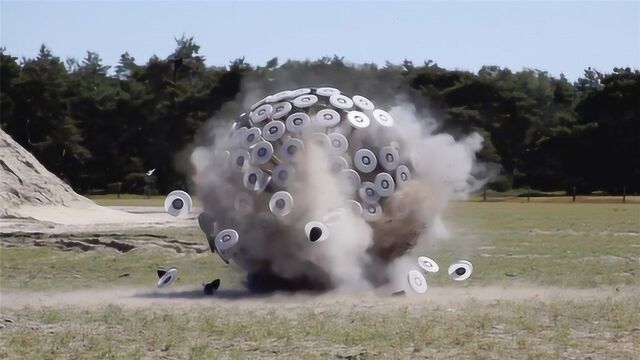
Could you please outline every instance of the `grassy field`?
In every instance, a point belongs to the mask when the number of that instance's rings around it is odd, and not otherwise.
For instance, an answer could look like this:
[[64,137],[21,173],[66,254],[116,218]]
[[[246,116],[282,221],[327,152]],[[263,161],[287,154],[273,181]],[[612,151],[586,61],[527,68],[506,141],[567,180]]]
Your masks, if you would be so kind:
[[[336,302],[292,299],[284,304],[257,299],[238,301],[213,299],[209,304],[133,308],[107,304],[93,308],[63,307],[2,308],[2,318],[15,320],[0,330],[0,358],[319,358],[622,358],[633,359],[640,351],[640,300],[635,296],[602,296],[587,300],[575,295],[551,300],[540,299],[481,301],[472,298],[447,305],[430,301],[429,292],[418,302],[386,299]],[[433,256],[443,269],[452,261],[463,257],[474,262],[474,274],[468,282],[452,283],[442,271],[428,280],[433,287],[462,288],[502,287],[518,289],[524,286],[570,293],[578,288],[596,294],[619,289],[640,288],[640,207],[636,204],[553,203],[465,202],[452,204],[445,218],[451,229],[451,238],[416,250],[413,254]],[[154,290],[156,266],[175,266],[181,271],[176,285],[196,288],[203,282],[221,277],[221,289],[238,289],[243,275],[208,252],[142,246],[146,240],[206,244],[195,224],[193,228],[141,229],[119,233],[74,235],[126,241],[136,247],[125,254],[107,246],[85,251],[73,247],[64,251],[52,246],[19,246],[3,239],[0,255],[0,286],[3,292],[60,289],[64,290],[132,287]],[[148,200],[124,199],[140,206]]]

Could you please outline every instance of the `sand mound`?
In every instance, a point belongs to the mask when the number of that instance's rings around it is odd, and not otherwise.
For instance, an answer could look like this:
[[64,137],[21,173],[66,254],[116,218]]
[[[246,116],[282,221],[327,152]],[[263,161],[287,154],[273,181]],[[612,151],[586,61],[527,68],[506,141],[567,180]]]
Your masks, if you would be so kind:
[[82,225],[118,223],[166,223],[174,220],[168,215],[163,213],[144,216],[99,206],[90,200],[74,192],[72,188],[46,169],[34,156],[13,140],[10,136],[0,129],[0,218],[6,218],[31,219],[59,224]]
[[0,217],[22,217],[20,209],[25,206],[60,205],[67,207],[84,207],[96,205],[88,199],[74,192],[71,187],[62,181],[50,172],[31,154],[16,142],[4,131],[0,130]]

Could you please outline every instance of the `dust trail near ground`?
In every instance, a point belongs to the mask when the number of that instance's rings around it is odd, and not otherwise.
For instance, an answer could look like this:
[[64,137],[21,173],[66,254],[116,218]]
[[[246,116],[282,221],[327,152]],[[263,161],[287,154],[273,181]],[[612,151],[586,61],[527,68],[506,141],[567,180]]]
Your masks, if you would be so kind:
[[431,288],[426,295],[420,296],[413,295],[392,297],[378,292],[356,293],[333,292],[321,295],[301,294],[292,294],[252,295],[243,290],[220,290],[213,296],[205,296],[200,288],[179,288],[168,291],[161,291],[154,289],[144,290],[129,288],[117,288],[62,291],[38,291],[4,290],[0,291],[0,308],[16,309],[26,307],[41,308],[47,307],[58,308],[71,307],[85,309],[94,309],[110,305],[115,305],[127,308],[148,308],[169,309],[179,307],[209,306],[222,307],[237,307],[254,310],[265,309],[278,311],[296,308],[311,308],[316,309],[336,307],[353,308],[386,308],[393,309],[401,305],[439,308],[444,307],[453,309],[469,302],[484,304],[506,301],[536,301],[549,302],[562,300],[585,302],[602,299],[619,299],[640,296],[640,287],[604,287],[584,289],[527,286],[509,287],[488,286],[483,287],[449,288]]

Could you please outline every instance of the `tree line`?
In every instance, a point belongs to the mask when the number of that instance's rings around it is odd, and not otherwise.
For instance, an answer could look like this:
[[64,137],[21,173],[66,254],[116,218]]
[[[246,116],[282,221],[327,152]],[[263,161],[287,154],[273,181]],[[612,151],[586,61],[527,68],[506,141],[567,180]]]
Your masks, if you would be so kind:
[[[142,192],[145,188],[163,193],[175,188],[184,188],[189,165],[186,154],[207,120],[221,121],[228,113],[238,115],[243,109],[240,99],[253,90],[265,93],[309,85],[328,85],[372,98],[380,105],[379,98],[391,101],[399,94],[405,96],[422,111],[426,111],[441,123],[439,130],[462,136],[476,130],[485,138],[480,160],[501,164],[501,174],[488,187],[499,191],[527,187],[544,191],[563,190],[585,193],[600,191],[607,193],[640,193],[640,70],[616,67],[607,74],[588,68],[575,83],[533,68],[514,71],[496,66],[484,66],[477,72],[444,69],[430,60],[418,65],[406,59],[402,64],[348,64],[338,56],[302,61],[289,60],[281,64],[274,58],[262,66],[254,66],[239,58],[224,66],[207,66],[194,39],[183,37],[176,40],[176,50],[164,58],[153,56],[142,64],[125,52],[113,69],[104,65],[99,55],[89,51],[83,60],[69,59],[63,61],[43,44],[35,58],[16,58],[0,48],[0,126],[48,168],[82,193],[103,192]],[[154,175],[148,176],[145,172],[155,168]]]

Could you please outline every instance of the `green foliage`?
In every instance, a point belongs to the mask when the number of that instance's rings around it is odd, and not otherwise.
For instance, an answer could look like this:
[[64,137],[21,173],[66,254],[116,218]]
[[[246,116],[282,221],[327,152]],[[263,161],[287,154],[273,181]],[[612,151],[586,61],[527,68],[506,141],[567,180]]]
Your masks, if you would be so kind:
[[[75,190],[106,189],[109,184],[123,183],[123,190],[141,192],[146,184],[161,192],[184,187],[190,166],[183,155],[207,120],[234,117],[244,110],[242,100],[258,100],[267,93],[308,85],[326,85],[372,97],[380,107],[393,106],[399,97],[416,105],[418,113],[426,113],[440,122],[437,131],[446,131],[459,138],[475,131],[484,137],[484,147],[479,155],[479,160],[501,164],[502,171],[490,188],[505,190],[512,186],[552,190],[577,188],[581,193],[600,189],[614,194],[624,187],[629,194],[640,191],[640,77],[638,70],[615,68],[609,75],[590,68],[573,85],[562,75],[558,79],[541,70],[527,69],[516,72],[496,66],[484,66],[476,73],[445,69],[430,60],[421,65],[407,59],[401,64],[387,63],[381,68],[374,64],[351,65],[338,55],[314,60],[280,62],[276,56],[262,66],[253,67],[240,57],[225,67],[207,67],[193,37],[176,39],[176,49],[165,58],[153,56],[145,63],[139,63],[126,51],[113,69],[104,65],[98,53],[89,51],[83,60],[67,59],[64,64],[43,44],[36,58],[19,60],[0,48],[0,126],[36,156],[45,166],[71,183]],[[156,167],[157,178],[144,178],[144,172]]]

